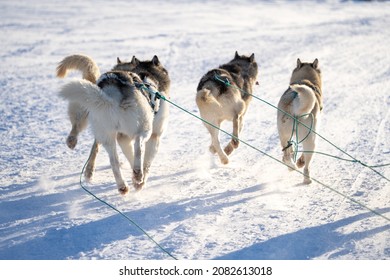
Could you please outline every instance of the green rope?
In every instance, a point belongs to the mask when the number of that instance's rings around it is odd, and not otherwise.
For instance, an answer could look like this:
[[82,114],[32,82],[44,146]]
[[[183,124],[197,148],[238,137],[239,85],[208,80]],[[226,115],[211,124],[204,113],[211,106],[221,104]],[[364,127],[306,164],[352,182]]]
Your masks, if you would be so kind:
[[89,162],[92,152],[91,150],[91,152],[88,159],[84,165],[80,174],[80,185],[82,189],[97,200],[99,201],[113,210],[122,216],[137,228],[145,235],[154,243],[165,253],[172,258],[172,259],[177,260],[174,256],[165,249],[158,243],[143,229],[134,221],[121,211],[117,209],[117,208],[98,197],[90,191],[85,187],[83,186],[82,181],[82,174],[83,174],[87,164]]
[[316,151],[309,151],[305,150],[303,151],[297,151],[299,152],[306,153],[310,153],[317,154],[334,158],[340,160],[355,163],[359,163],[363,165],[364,166],[374,168],[379,168],[383,167],[390,166],[390,163],[385,164],[371,165],[367,165],[364,163],[357,160],[347,159],[329,154],[327,153]]
[[[244,93],[249,95],[262,102],[268,105],[285,114],[289,117],[295,120],[300,124],[308,129],[322,139],[335,148],[343,153],[349,157],[353,160],[352,162],[358,163],[367,168],[368,168],[381,177],[389,182],[390,182],[390,179],[386,177],[382,174],[373,168],[377,167],[375,166],[371,166],[362,162],[351,155],[337,146],[333,143],[300,121],[292,115],[267,101],[254,95],[247,92],[246,92],[240,88],[232,85],[228,79],[225,80],[221,78],[217,75],[213,76],[216,80],[221,82],[225,84],[226,86],[230,86]],[[381,166],[386,166],[390,165],[390,164],[386,164]]]
[[[163,96],[159,94],[160,98],[181,110],[212,127],[239,141],[244,144],[251,148],[272,159],[288,167],[290,167],[287,164],[267,153],[250,144],[247,142],[240,139],[232,134],[200,117],[182,107],[167,99]],[[374,214],[379,216],[390,222],[390,218],[389,218],[375,210],[352,198],[346,195],[326,184],[314,178],[310,178],[314,181],[326,188],[353,202],[366,209]],[[311,177],[297,169],[293,170],[297,172],[308,178]]]
[[[293,120],[293,127],[290,139],[287,143],[289,144],[284,148],[283,147],[283,151],[293,145],[294,147],[293,152],[294,150],[294,154],[293,159],[295,163],[297,161],[298,149],[299,144],[306,140],[310,134],[312,130],[314,119],[313,114],[311,113],[307,114],[306,114],[299,116],[295,116]],[[299,123],[297,120],[306,116],[310,116],[311,117],[311,121],[310,128],[308,131],[308,132],[305,137],[301,140],[299,142],[299,138],[298,129]],[[296,140],[292,140],[294,135],[294,131],[295,132]]]

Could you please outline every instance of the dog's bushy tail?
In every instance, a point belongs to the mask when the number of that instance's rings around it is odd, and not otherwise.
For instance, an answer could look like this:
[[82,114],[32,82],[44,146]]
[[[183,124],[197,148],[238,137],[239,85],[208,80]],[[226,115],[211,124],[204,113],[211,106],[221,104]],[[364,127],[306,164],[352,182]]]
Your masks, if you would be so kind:
[[292,105],[293,114],[296,116],[300,116],[311,113],[316,103],[316,97],[314,91],[309,87],[305,85],[295,84],[291,85],[290,84],[290,88],[297,93],[296,97],[293,101],[293,107]]
[[69,70],[76,70],[81,71],[83,79],[87,80],[95,84],[100,75],[100,71],[99,68],[92,58],[85,55],[80,54],[76,54],[72,55],[66,57],[61,61],[57,67],[57,77],[64,78]]
[[114,104],[114,100],[105,94],[103,90],[93,83],[85,80],[76,80],[68,83],[62,87],[59,93],[59,96],[70,102],[78,103],[88,111],[103,110],[106,108],[111,108]]
[[202,105],[206,104],[220,106],[218,107],[222,106],[220,104],[214,96],[212,95],[211,90],[210,90],[206,88],[201,88],[197,93],[196,98],[196,102],[199,108],[203,106]]

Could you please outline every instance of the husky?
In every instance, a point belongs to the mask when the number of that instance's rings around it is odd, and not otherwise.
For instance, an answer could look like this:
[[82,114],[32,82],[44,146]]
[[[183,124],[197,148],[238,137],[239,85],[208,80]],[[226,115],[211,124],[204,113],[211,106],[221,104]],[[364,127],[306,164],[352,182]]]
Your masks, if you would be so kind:
[[[125,195],[128,191],[128,187],[123,178],[121,172],[116,147],[117,139],[121,148],[133,169],[133,182],[136,187],[143,183],[144,179],[143,164],[145,149],[145,144],[152,135],[154,114],[159,111],[160,99],[155,96],[157,92],[157,81],[146,75],[142,81],[136,73],[121,71],[112,71],[104,74],[94,83],[87,80],[78,80],[70,82],[63,87],[60,92],[60,96],[69,101],[79,104],[88,111],[88,119],[91,124],[94,135],[97,142],[102,144],[109,155],[110,162],[119,192]],[[150,88],[146,88],[146,84]]]
[[[169,98],[170,86],[170,80],[168,72],[164,67],[156,55],[150,60],[141,61],[134,56],[130,62],[123,62],[117,57],[117,64],[111,69],[114,71],[130,71],[138,74],[142,81],[146,78],[156,80],[157,90],[164,98]],[[146,183],[151,165],[158,151],[160,139],[168,124],[169,110],[168,103],[161,99],[159,109],[155,114],[153,120],[153,126],[152,135],[146,143],[143,171],[144,177],[143,181],[134,185],[137,190],[141,190]],[[93,60],[87,56],[83,55],[73,55],[65,58],[59,65],[57,69],[57,76],[62,77],[66,76],[67,70],[77,70],[81,71],[84,79],[94,83],[98,78],[98,68]],[[72,131],[68,137],[67,144],[70,137],[73,143],[77,143],[77,135],[86,127],[88,112],[78,104],[70,102],[69,107],[73,110],[68,110],[72,124]],[[99,149],[99,143],[96,139],[91,149],[91,155],[85,170],[84,176],[89,182],[93,177],[95,167],[95,163]],[[128,136],[118,133],[117,142],[123,146],[129,142]]]
[[[157,82],[157,90],[164,98],[160,101],[159,109],[155,114],[153,121],[153,128],[151,136],[146,143],[144,162],[143,170],[144,176],[144,180],[137,185],[136,188],[138,190],[142,189],[147,181],[149,174],[151,165],[159,149],[160,140],[168,124],[169,112],[169,103],[163,100],[164,99],[170,99],[170,83],[171,83],[168,71],[164,67],[156,55],[150,60],[144,60],[142,61],[133,56],[130,62],[124,62],[119,58],[117,58],[117,63],[112,70],[121,70],[135,72],[143,80],[149,77],[153,79]],[[123,137],[117,141],[127,141]]]
[[[309,169],[315,148],[316,134],[311,131],[317,131],[320,114],[323,107],[321,70],[320,72],[318,59],[315,59],[313,63],[304,63],[298,58],[296,67],[293,71],[290,80],[290,86],[283,94],[280,99],[278,104],[277,123],[278,131],[283,153],[283,162],[288,166],[290,171],[295,169],[304,167],[304,184],[309,184],[312,182]],[[294,150],[302,141],[303,151],[312,151],[308,153],[303,152],[295,164],[293,157],[298,152]],[[299,141],[293,145],[293,140]]]
[[[217,153],[222,164],[228,164],[229,160],[228,156],[239,146],[239,135],[243,126],[243,118],[247,110],[252,97],[253,87],[256,82],[258,71],[258,66],[255,60],[254,54],[249,56],[241,55],[236,51],[233,59],[229,62],[207,72],[201,79],[197,87],[196,102],[200,112],[201,117],[213,125],[204,124],[211,135],[211,144],[209,148],[211,153]],[[233,136],[231,140],[223,150],[219,140],[219,130],[214,127],[220,127],[223,121],[233,121]]]

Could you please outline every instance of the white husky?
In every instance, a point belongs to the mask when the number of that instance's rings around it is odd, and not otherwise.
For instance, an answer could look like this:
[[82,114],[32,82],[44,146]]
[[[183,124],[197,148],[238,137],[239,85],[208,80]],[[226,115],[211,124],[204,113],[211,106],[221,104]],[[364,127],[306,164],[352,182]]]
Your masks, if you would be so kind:
[[[123,178],[120,169],[116,147],[116,139],[133,169],[133,182],[136,189],[144,180],[143,163],[146,143],[152,135],[154,114],[159,110],[160,100],[154,95],[157,91],[157,82],[150,77],[145,76],[143,82],[136,73],[121,71],[112,71],[102,75],[97,82],[97,85],[87,80],[79,80],[70,82],[63,87],[60,92],[60,96],[71,102],[79,104],[88,111],[88,119],[92,126],[96,141],[102,144],[109,154],[110,162],[117,185],[120,193],[125,194],[128,192],[128,187]],[[148,90],[145,85],[150,87]]]
[[[168,72],[156,55],[150,60],[139,61],[134,55],[131,62],[122,62],[118,57],[117,63],[112,70],[129,71],[136,74],[143,80],[147,77],[154,80],[158,87],[158,91],[167,98],[169,98],[170,86],[170,80]],[[151,165],[158,151],[159,147],[160,139],[168,124],[169,108],[168,102],[162,101],[158,112],[154,115],[153,128],[152,134],[146,144],[143,170],[144,176],[143,182],[134,185],[137,190],[142,189],[146,182],[148,177]],[[69,70],[77,70],[81,72],[83,79],[95,83],[98,79],[100,75],[99,68],[93,59],[88,56],[79,54],[66,56],[59,64],[57,68],[57,76],[62,78],[66,76]],[[88,111],[76,102],[69,102],[68,113],[72,128],[66,142],[69,148],[74,149],[77,143],[78,134],[88,126]],[[94,173],[96,160],[100,144],[96,139],[91,149],[91,154],[84,173],[86,180],[91,180]],[[125,146],[130,141],[125,134],[118,134],[117,142]],[[132,153],[131,148],[127,153]]]

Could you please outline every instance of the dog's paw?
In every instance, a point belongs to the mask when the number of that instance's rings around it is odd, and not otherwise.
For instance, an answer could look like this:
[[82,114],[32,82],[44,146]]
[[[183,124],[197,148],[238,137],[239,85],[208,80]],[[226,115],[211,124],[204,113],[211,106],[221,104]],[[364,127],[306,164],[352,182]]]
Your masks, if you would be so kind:
[[304,184],[311,184],[312,182],[311,178],[307,177],[305,177],[303,181]]
[[222,164],[227,165],[229,162],[229,158],[226,156],[222,157],[220,157],[220,160]]
[[308,184],[312,183],[312,181],[310,175],[309,169],[305,168],[303,174],[304,172],[304,178],[303,182],[304,184]]
[[133,183],[135,184],[139,184],[143,182],[143,172],[139,169],[134,169],[133,172]]
[[297,167],[293,161],[292,162],[291,158],[286,158],[284,155],[282,159],[282,160],[284,164],[288,167],[288,169],[290,172],[296,170],[297,168]]
[[209,150],[212,154],[216,154],[217,151],[216,150],[214,146],[212,145],[210,145]]
[[77,138],[78,137],[69,135],[67,138],[66,142],[67,146],[71,149],[74,149],[77,144]]
[[139,183],[137,183],[133,182],[134,187],[137,192],[142,190],[145,184],[145,182]]
[[288,167],[288,171],[291,172],[297,169],[298,168],[294,165],[289,165]]
[[225,153],[228,155],[229,155],[233,152],[234,148],[232,144],[230,142],[224,149]]
[[129,189],[127,185],[125,184],[118,186],[118,190],[121,195],[126,195],[129,191]]
[[87,182],[91,182],[93,178],[94,172],[94,170],[87,167],[84,173],[84,177]]

